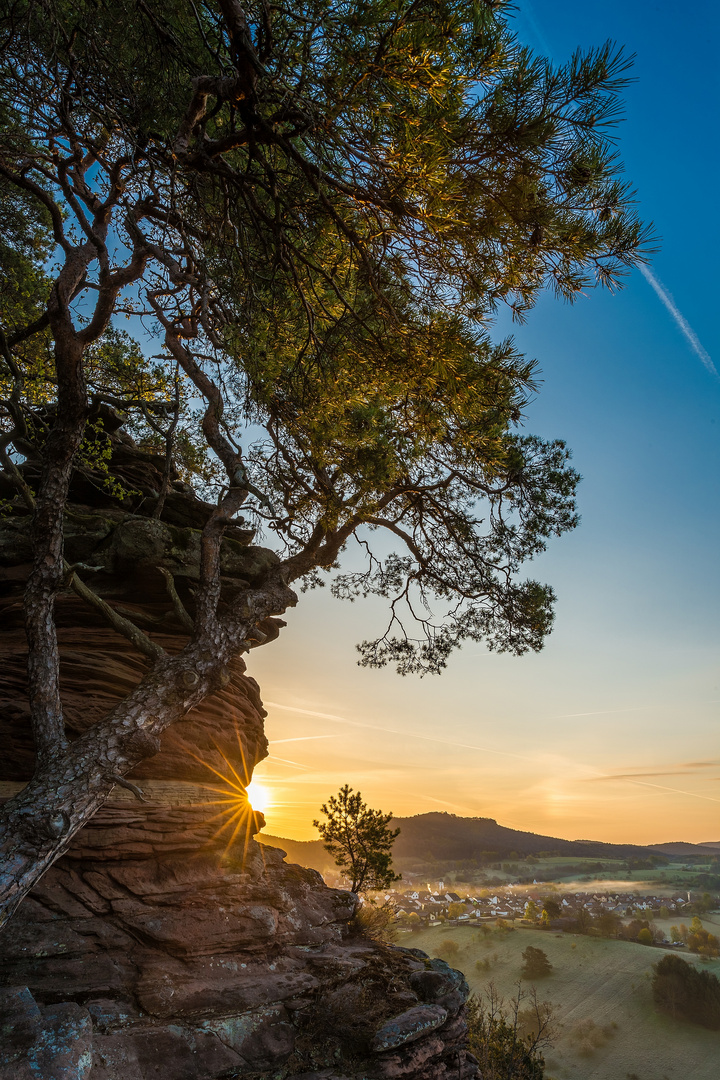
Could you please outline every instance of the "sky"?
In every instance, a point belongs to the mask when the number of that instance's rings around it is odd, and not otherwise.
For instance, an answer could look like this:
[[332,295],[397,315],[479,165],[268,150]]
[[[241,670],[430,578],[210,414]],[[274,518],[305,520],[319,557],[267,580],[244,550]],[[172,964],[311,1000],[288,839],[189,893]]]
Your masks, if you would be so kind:
[[579,529],[557,540],[528,570],[553,586],[558,596],[555,629],[542,652],[523,657],[497,656],[474,644],[456,655],[443,675],[421,679],[359,668],[354,643],[375,635],[385,615],[381,601],[336,602],[325,589],[303,594],[278,642],[249,654],[249,672],[261,684],[271,756],[255,770],[269,797],[266,832],[299,840],[313,837],[320,804],[347,782],[372,806],[403,816],[442,810],[462,816],[491,816],[506,826],[567,838],[642,843],[720,840],[720,675],[718,665],[720,634],[720,335],[715,314],[719,241],[717,120],[720,91],[716,52],[720,19],[715,5],[609,1],[601,5],[522,1],[516,8],[516,29],[525,44],[562,62],[575,49],[615,40],[637,54],[633,83],[625,93],[625,122],[618,128],[619,150],[638,196],[642,218],[653,220],[662,245],[646,274],[635,270],[620,294],[592,291],[571,307],[546,296],[520,329],[500,320],[497,337],[512,329],[521,348],[538,361],[543,385],[527,412],[526,431],[567,440],[581,476]]

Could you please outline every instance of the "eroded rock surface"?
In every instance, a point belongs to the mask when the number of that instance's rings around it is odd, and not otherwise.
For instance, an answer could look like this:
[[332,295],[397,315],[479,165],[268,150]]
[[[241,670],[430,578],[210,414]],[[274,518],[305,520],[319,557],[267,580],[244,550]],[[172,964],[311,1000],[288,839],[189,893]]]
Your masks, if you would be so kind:
[[0,937],[1,1030],[0,1080],[39,1076],[46,1080],[207,1080],[257,1074],[291,1078],[336,1067],[343,1076],[459,1080],[476,1074],[464,1053],[462,1007],[468,987],[447,966],[416,951],[383,946],[352,936],[347,927],[356,903],[353,894],[327,888],[316,871],[285,864],[280,851],[257,844],[247,833],[225,850],[212,809],[202,805],[174,808],[117,803],[103,809],[79,837],[77,846],[50,870]]
[[[383,946],[353,935],[349,926],[357,899],[348,892],[327,888],[317,872],[283,862],[283,853],[254,841],[263,819],[249,809],[238,787],[267,752],[259,690],[238,658],[228,685],[164,734],[160,752],[130,774],[149,800],[141,804],[120,787],[43,879],[0,935],[0,1080],[226,1080],[245,1076],[278,1080],[393,1080],[472,1080],[478,1069],[464,1049],[466,985],[460,974],[416,951]],[[159,465],[121,438],[114,449],[113,470],[134,490],[119,499],[83,475],[75,476],[66,533],[68,559],[84,563],[83,577],[110,603],[122,608],[170,652],[181,650],[187,638],[176,621],[159,566],[170,570],[185,606],[192,610],[200,529],[210,509],[178,485],[169,492],[159,517],[153,517],[160,480]],[[72,593],[62,593],[57,602],[63,702],[70,737],[83,732],[142,679],[147,662]],[[6,797],[32,775],[34,756],[28,720],[21,591],[29,569],[28,518],[20,505],[0,522],[0,794]],[[223,603],[230,603],[274,560],[273,553],[250,546],[251,532],[233,528],[223,551]],[[267,619],[261,631],[272,639],[282,623]]]
[[[476,1076],[463,1052],[462,995],[452,998],[462,984],[445,964],[412,950],[383,946],[350,936],[347,925],[356,903],[353,894],[327,888],[314,870],[285,864],[278,849],[264,848],[247,834],[225,851],[214,835],[218,824],[208,807],[137,807],[119,802],[100,811],[79,837],[78,845],[48,872],[0,938],[2,1033],[0,1080],[39,1076],[46,1080],[205,1080],[263,1074],[290,1078],[338,1066],[345,1077],[459,1078]],[[158,831],[162,820],[174,833]]]

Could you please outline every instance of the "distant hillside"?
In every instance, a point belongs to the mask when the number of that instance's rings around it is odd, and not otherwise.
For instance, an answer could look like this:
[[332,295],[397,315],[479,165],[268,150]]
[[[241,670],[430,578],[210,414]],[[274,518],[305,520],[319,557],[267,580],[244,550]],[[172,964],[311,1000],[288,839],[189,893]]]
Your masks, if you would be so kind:
[[[542,853],[586,859],[625,859],[631,857],[644,857],[656,853],[683,858],[693,855],[706,855],[718,845],[712,842],[697,844],[679,842],[646,846],[614,844],[588,840],[573,841],[504,827],[491,818],[466,818],[443,812],[432,812],[407,818],[393,818],[392,826],[402,829],[393,849],[395,860],[410,859],[442,863],[475,860],[479,863]],[[309,841],[294,841],[261,834],[260,842],[286,850],[289,860],[321,870],[333,864],[325,851],[321,840]]]
[[309,866],[315,870],[320,870],[320,874],[325,874],[331,869],[337,873],[337,866],[325,849],[322,840],[286,840],[279,836],[269,836],[265,833],[261,833],[255,838],[262,843],[267,843],[269,848],[281,848],[287,856],[287,863],[296,863],[300,866]]
[[494,818],[466,818],[442,812],[434,812],[403,819],[398,818],[392,823],[402,829],[394,847],[395,857],[420,858],[439,861],[489,860],[493,853],[497,857],[523,856],[542,852],[582,858],[625,858],[631,855],[647,854],[643,848],[631,845],[614,845],[586,840],[572,841],[535,833],[520,831],[499,825]]
[[273,847],[280,848],[286,852],[288,862],[310,867],[322,872],[328,867],[334,867],[334,863],[331,857],[325,850],[322,840],[304,841],[297,841],[276,837],[262,833],[256,836],[260,843]]
[[714,851],[720,849],[720,842],[704,842],[700,844],[694,844],[686,842],[667,842],[669,843],[654,844],[649,850],[655,851],[670,855],[676,855],[682,857],[694,855],[712,855]]

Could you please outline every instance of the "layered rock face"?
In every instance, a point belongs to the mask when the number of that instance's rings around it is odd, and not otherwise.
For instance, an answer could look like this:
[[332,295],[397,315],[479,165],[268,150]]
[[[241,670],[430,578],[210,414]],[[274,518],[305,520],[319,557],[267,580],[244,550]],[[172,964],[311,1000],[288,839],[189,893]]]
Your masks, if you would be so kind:
[[[0,936],[0,1080],[229,1080],[233,1077],[470,1080],[478,1071],[464,1049],[466,985],[460,974],[416,951],[381,945],[353,933],[354,895],[327,887],[315,871],[284,863],[282,853],[254,841],[263,819],[251,810],[241,790],[267,751],[259,689],[238,659],[229,685],[164,734],[160,753],[136,768],[131,779],[144,790],[145,803],[120,788],[46,875]],[[171,652],[185,643],[158,567],[169,569],[185,605],[192,610],[200,527],[208,509],[179,487],[170,492],[159,517],[154,517],[158,465],[121,439],[115,449],[115,470],[134,480],[134,494],[120,500],[78,477],[68,518],[67,554],[96,591],[127,613]],[[31,776],[34,761],[28,721],[21,597],[29,560],[27,518],[19,508],[0,523],[0,746],[0,795],[7,797]],[[70,735],[82,732],[141,679],[147,662],[71,593],[60,595],[57,607],[64,702]],[[223,603],[230,603],[276,556],[249,545],[251,533],[232,529],[223,553]],[[261,629],[268,638],[278,634],[278,621],[268,620]]]
[[151,805],[138,811],[119,803],[100,812],[72,853],[59,861],[25,903],[0,939],[2,1080],[77,1080],[205,1080],[267,1074],[274,1077],[329,1076],[458,1080],[476,1075],[462,1048],[465,1029],[461,1014],[468,988],[460,974],[420,953],[375,944],[347,932],[356,899],[351,894],[326,888],[317,872],[284,863],[277,849],[265,848],[247,836],[224,852],[214,842],[206,808]]

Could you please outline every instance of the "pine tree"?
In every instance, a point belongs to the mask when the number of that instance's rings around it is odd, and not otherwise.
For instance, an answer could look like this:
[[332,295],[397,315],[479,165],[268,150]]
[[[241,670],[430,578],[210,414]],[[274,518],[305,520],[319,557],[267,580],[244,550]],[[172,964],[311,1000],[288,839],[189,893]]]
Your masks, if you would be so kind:
[[401,878],[393,871],[391,850],[392,844],[400,832],[399,828],[392,830],[388,827],[393,815],[369,808],[363,800],[359,791],[355,793],[348,785],[344,785],[336,796],[332,796],[321,808],[321,813],[327,817],[327,822],[313,821],[325,842],[325,848],[333,857],[337,865],[350,879],[350,890],[357,893],[383,889]]
[[[509,4],[457,0],[442,5],[374,0],[352,7],[315,0],[290,8],[258,2],[166,0],[27,0],[0,13],[0,184],[15,262],[3,260],[3,322],[0,338],[0,464],[12,514],[32,514],[33,567],[24,596],[36,775],[0,814],[0,917],[6,917],[130,769],[155,752],[160,734],[215,691],[264,618],[297,602],[290,583],[317,584],[355,537],[369,556],[364,570],[334,579],[336,596],[387,596],[391,614],[385,630],[361,647],[361,662],[409,673],[440,672],[452,651],[469,639],[518,654],[540,648],[553,623],[552,588],[521,576],[521,565],[574,525],[576,475],[563,442],[541,440],[520,431],[524,407],[535,389],[533,366],[508,341],[492,342],[489,329],[500,304],[522,319],[544,288],[572,301],[592,284],[613,285],[647,253],[647,237],[621,175],[612,137],[630,59],[610,44],[586,52],[557,68],[517,45],[508,24]],[[202,559],[192,609],[181,613],[188,646],[172,657],[98,595],[92,572],[63,561],[63,526],[71,478],[80,470],[118,496],[100,416],[125,425],[215,503],[201,532]],[[67,738],[60,687],[53,599],[68,584],[148,658],[148,674],[113,711],[73,742]],[[241,510],[271,533],[277,558],[264,577],[229,605],[220,570],[222,536]],[[150,360],[112,321],[141,315],[161,358]],[[372,542],[378,529],[396,546],[388,556]]]
[[530,979],[543,978],[551,974],[552,970],[552,966],[544,950],[529,945],[522,953],[523,962],[522,974],[524,978]]

